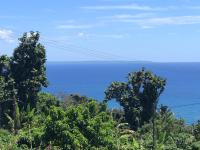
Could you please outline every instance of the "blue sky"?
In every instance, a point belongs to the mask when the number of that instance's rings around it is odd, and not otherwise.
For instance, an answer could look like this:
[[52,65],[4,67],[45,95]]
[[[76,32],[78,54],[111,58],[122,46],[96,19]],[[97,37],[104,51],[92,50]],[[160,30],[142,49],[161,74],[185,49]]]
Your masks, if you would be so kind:
[[41,42],[45,45],[47,52],[47,57],[48,61],[73,61],[96,60],[141,60],[161,62],[200,62],[200,0],[57,0],[59,1],[41,0],[28,1],[22,0],[7,0],[1,2],[0,9],[0,54],[6,54],[11,55],[18,43],[17,38],[21,36],[23,32],[30,31],[40,31],[41,35]]

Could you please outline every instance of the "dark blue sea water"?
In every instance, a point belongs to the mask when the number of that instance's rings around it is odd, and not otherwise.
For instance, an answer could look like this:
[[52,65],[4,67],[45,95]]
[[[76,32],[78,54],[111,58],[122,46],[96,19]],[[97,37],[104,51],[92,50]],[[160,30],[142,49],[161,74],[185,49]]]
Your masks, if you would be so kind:
[[[167,79],[167,84],[166,88],[164,92],[160,98],[160,104],[168,105],[178,118],[185,118],[188,123],[192,123],[200,119],[200,105],[196,103],[200,103],[200,63],[152,63],[148,62],[144,63],[122,62],[88,62],[80,63],[47,63],[47,75],[49,82],[49,87],[44,91],[50,92],[56,94],[62,92],[67,94],[76,93],[90,97],[94,98],[100,101],[104,99],[104,92],[109,85],[113,81],[127,81],[127,75],[129,72],[136,71],[144,67],[148,70],[150,70],[159,75]],[[117,107],[116,103],[110,103],[111,107]],[[183,105],[193,104],[188,106]]]

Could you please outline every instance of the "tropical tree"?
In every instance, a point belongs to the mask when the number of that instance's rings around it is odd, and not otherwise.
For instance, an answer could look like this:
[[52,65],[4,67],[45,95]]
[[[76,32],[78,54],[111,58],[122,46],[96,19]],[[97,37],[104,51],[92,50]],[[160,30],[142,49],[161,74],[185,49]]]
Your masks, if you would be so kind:
[[0,58],[0,69],[1,85],[1,93],[2,93],[0,105],[1,119],[6,113],[7,117],[9,115],[13,117],[11,118],[15,120],[14,121],[15,128],[19,128],[20,124],[19,117],[19,113],[17,99],[16,97],[17,91],[15,87],[15,80],[14,82],[11,66],[11,61],[10,57],[6,56],[7,55],[2,55]]
[[29,33],[24,33],[24,35],[18,40],[20,41],[19,45],[14,51],[11,65],[12,69],[12,71],[15,83],[18,90],[18,96],[19,100],[23,102],[22,106],[26,111],[28,104],[32,108],[36,108],[37,94],[40,91],[43,86],[47,87],[47,81],[45,73],[46,69],[45,67],[46,57],[45,49],[43,45],[39,43],[39,39],[40,35],[38,32],[32,32],[32,31]]
[[159,97],[164,90],[165,85],[166,83],[165,79],[162,78],[153,74],[153,73],[149,71],[145,71],[144,67],[142,70],[136,72],[130,73],[129,73],[128,77],[128,81],[127,83],[123,82],[113,82],[107,89],[105,93],[106,97],[106,101],[113,100],[111,99],[116,99],[116,101],[120,103],[120,104],[123,108],[125,113],[125,117],[126,121],[130,124],[132,129],[137,130],[138,127],[142,126],[145,122],[149,122],[152,117],[157,106],[158,100]]
[[5,83],[4,78],[0,76],[0,128],[2,125],[2,104],[4,100],[4,96],[5,92],[4,94]]

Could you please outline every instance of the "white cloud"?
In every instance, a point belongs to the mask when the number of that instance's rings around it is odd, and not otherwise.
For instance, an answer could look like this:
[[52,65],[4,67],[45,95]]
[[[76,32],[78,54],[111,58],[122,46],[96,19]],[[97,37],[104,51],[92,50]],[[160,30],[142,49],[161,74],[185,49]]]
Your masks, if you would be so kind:
[[138,19],[142,18],[151,17],[155,14],[152,13],[141,13],[137,14],[119,14],[111,16],[101,17],[98,18],[105,21],[118,21],[122,20],[123,21],[125,19]]
[[80,25],[68,24],[65,24],[57,26],[57,28],[62,29],[86,29],[91,28],[94,26],[92,25]]
[[13,37],[13,31],[5,29],[0,29],[0,40],[2,40],[10,43],[14,42]]
[[85,34],[83,32],[79,32],[78,35],[78,37],[83,37]]
[[125,37],[126,36],[128,35],[126,34],[90,34],[82,32],[79,32],[77,35],[78,37],[83,38],[105,38],[116,39],[120,39]]
[[164,10],[167,8],[161,8],[155,7],[155,8],[153,7],[141,5],[135,4],[129,4],[125,5],[110,5],[94,6],[88,6],[82,7],[83,9],[94,10],[134,10],[149,11],[153,11]]
[[[200,5],[182,5],[178,6],[174,5],[165,6],[165,7],[162,6],[154,7],[147,5],[142,5],[135,3],[131,3],[129,4],[113,5],[103,5],[89,6],[85,6],[81,7],[82,9],[93,10],[100,10],[98,11],[103,10],[130,10],[147,11],[162,11],[179,10],[198,10],[200,9]],[[183,0],[186,1],[191,1],[189,0]]]
[[200,16],[174,16],[170,17],[157,17],[145,19],[133,20],[131,21],[135,22],[141,26],[145,28],[150,27],[154,27],[164,25],[185,25],[200,24]]
[[80,32],[76,34],[78,35],[77,36],[80,38],[88,38],[90,35],[84,32]]
[[154,17],[150,16],[142,17],[141,15],[141,18],[134,15],[116,15],[118,16],[113,16],[111,20],[110,21],[122,22],[127,23],[134,23],[142,27],[143,28],[151,28],[164,25],[185,25],[200,24],[200,16],[178,16],[160,17]]

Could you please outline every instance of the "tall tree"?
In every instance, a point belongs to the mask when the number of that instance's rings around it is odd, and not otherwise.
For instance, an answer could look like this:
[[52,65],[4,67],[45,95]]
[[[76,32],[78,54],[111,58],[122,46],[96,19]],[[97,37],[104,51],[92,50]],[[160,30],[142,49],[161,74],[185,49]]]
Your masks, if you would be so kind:
[[2,120],[3,116],[4,116],[5,119],[5,113],[8,115],[12,116],[12,118],[14,121],[15,128],[19,128],[20,124],[19,116],[19,112],[17,112],[18,108],[17,98],[16,97],[17,91],[15,87],[15,81],[14,81],[12,72],[11,67],[11,61],[10,57],[6,56],[7,55],[3,55],[1,56],[0,57],[0,68],[1,86],[1,93],[0,110],[0,116]]
[[5,95],[4,91],[5,85],[5,81],[3,77],[1,75],[0,78],[0,128],[2,125],[2,112],[3,114],[2,109],[2,104],[4,100],[4,93]]
[[[9,63],[10,63],[9,59],[10,61],[9,57],[5,56],[7,55],[4,55],[0,56],[0,101],[1,99],[0,106],[2,102],[3,102],[5,94],[5,76],[6,78],[8,77]],[[0,113],[1,115],[1,111]]]
[[149,122],[152,117],[157,106],[159,96],[163,91],[166,83],[165,79],[164,79],[153,74],[152,72],[143,70],[137,72],[129,73],[128,77],[128,81],[127,83],[123,82],[113,82],[108,88],[105,93],[106,95],[106,101],[113,99],[117,99],[115,100],[120,103],[120,104],[123,108],[125,113],[125,117],[126,121],[130,124],[132,129],[137,130],[138,127],[142,125],[146,122]]
[[46,69],[45,67],[46,57],[45,49],[43,45],[39,43],[39,39],[40,35],[38,32],[32,32],[28,33],[24,33],[22,37],[18,40],[20,41],[19,45],[14,51],[13,57],[12,60],[12,67],[13,75],[16,85],[17,90],[18,88],[18,96],[19,100],[23,102],[23,109],[26,110],[29,104],[32,109],[36,106],[37,97],[37,93],[40,91],[43,86],[45,87],[47,86]]

